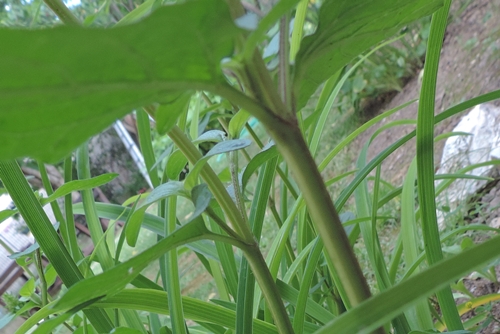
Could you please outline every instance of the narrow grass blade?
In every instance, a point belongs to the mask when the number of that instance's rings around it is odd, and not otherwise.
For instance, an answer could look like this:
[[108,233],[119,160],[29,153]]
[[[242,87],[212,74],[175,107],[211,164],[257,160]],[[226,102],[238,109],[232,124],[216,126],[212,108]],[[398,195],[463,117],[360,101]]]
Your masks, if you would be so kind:
[[[252,332],[252,320],[255,310],[258,306],[258,301],[254,300],[255,296],[260,296],[261,291],[259,287],[255,285],[255,279],[246,259],[243,259],[240,266],[240,270],[236,312],[238,321],[236,325],[237,327],[237,332],[248,333]],[[263,226],[266,209],[277,165],[278,158],[274,158],[262,166],[258,178],[250,211],[249,221],[251,225],[252,231],[258,241],[260,240]],[[254,312],[251,311],[254,307]]]
[[[418,231],[415,216],[415,185],[417,169],[416,160],[414,160],[410,166],[405,179],[402,191],[401,206],[401,234],[404,253],[404,258],[406,267],[410,267],[416,260],[420,251],[417,240]],[[414,308],[407,311],[408,317],[413,329],[418,329],[422,330],[432,328],[433,324],[427,300],[423,300],[418,302]]]
[[[429,264],[433,264],[443,259],[437,222],[435,197],[434,180],[434,118],[437,75],[440,56],[451,3],[451,0],[444,0],[444,7],[437,11],[432,17],[430,32],[423,77],[418,114],[418,120],[416,137],[418,190],[420,207],[422,215],[422,227],[426,254]],[[447,287],[441,291],[437,292],[438,301],[445,321],[450,330],[463,330],[463,326],[457,311],[451,288]]]
[[201,220],[196,220],[179,229],[140,254],[110,269],[99,275],[92,277],[80,282],[59,299],[57,303],[57,308],[64,309],[70,309],[93,299],[98,299],[107,296],[115,294],[121,290],[136,277],[140,274],[143,269],[151,262],[155,260],[168,251],[186,243],[211,236]]
[[500,253],[500,235],[465,251],[458,255],[446,259],[394,286],[390,289],[380,293],[340,316],[315,333],[320,334],[334,333],[339,334],[366,334],[377,328],[414,304],[422,298],[426,297],[448,285],[451,281],[497,258]]
[[[49,260],[65,284],[70,287],[84,278],[54,229],[49,219],[33,193],[18,164],[14,161],[5,162],[0,161],[0,178],[20,212],[33,235],[39,244],[45,255]],[[85,313],[94,327],[99,331],[108,332],[114,327],[105,312],[100,310]]]

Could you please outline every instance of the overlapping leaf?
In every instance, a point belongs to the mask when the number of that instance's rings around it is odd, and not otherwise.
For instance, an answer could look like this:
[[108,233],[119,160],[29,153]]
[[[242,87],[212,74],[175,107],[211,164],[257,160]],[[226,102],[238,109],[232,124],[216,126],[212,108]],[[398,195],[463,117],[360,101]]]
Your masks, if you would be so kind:
[[442,0],[418,0],[414,1],[394,0],[376,0],[372,1],[360,0],[344,0],[340,1],[325,1],[320,9],[319,24],[316,32],[311,36],[304,38],[296,60],[296,72],[294,80],[294,93],[298,110],[303,107],[319,85],[356,57],[362,52],[379,42],[394,35],[397,31],[409,23],[419,18],[430,14],[442,5]]
[[0,60],[0,159],[9,159],[28,155],[48,161],[54,161],[61,158],[90,136],[102,130],[114,120],[141,106],[156,102],[163,102],[167,92],[195,89],[207,89],[224,83],[224,78],[220,69],[220,62],[225,56],[230,56],[233,49],[233,39],[239,31],[232,21],[226,4],[221,0],[202,0],[161,8],[140,23],[112,29],[89,29],[65,26],[37,31],[0,29],[1,55]]

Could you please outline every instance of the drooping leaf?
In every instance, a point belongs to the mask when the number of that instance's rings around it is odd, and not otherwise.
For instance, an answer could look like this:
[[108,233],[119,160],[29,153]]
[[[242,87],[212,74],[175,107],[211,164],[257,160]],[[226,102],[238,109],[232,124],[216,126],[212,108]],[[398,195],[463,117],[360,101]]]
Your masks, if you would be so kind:
[[111,181],[119,175],[115,173],[106,173],[89,179],[77,180],[71,181],[66,183],[60,187],[53,193],[49,197],[40,199],[41,204],[45,205],[74,191],[86,190],[101,186]]
[[79,282],[72,287],[57,302],[55,308],[59,309],[71,309],[84,303],[91,300],[96,300],[105,296],[112,296],[121,290],[144,270],[149,263],[157,259],[163,254],[176,247],[187,243],[191,241],[199,240],[209,233],[201,219],[195,219],[195,220],[183,226],[171,234],[143,252],[127,261],[120,264],[101,274]]
[[14,260],[19,258],[25,256],[29,255],[36,251],[40,247],[36,241],[34,243],[23,251],[14,253],[8,256],[9,258]]
[[62,26],[51,29],[37,30],[16,30],[0,29],[0,43],[2,50],[0,57],[0,139],[0,159],[10,159],[23,156],[31,156],[46,161],[56,161],[76,147],[90,136],[102,130],[116,119],[139,107],[155,102],[162,103],[169,92],[193,89],[208,89],[226,84],[220,68],[220,61],[233,52],[233,39],[240,31],[232,21],[226,3],[221,0],[196,0],[181,4],[162,7],[142,22],[113,29],[87,29],[79,27]]
[[330,77],[362,52],[381,41],[390,37],[407,24],[421,17],[431,14],[442,5],[442,0],[417,0],[413,1],[395,0],[344,0],[340,1],[325,1],[320,10],[318,28],[314,34],[303,39],[296,60],[296,68],[294,80],[293,92],[296,99],[296,109],[300,110],[322,82]]
[[[162,291],[146,289],[127,289],[114,296],[98,302],[90,307],[121,308],[128,308],[142,310],[162,314],[170,314],[168,303],[168,297],[166,292]],[[235,324],[235,311],[210,302],[199,300],[185,296],[182,296],[182,303],[186,319],[217,324],[229,328],[234,328]],[[259,319],[253,319],[254,325],[254,334],[268,334],[277,333],[276,329],[274,325]]]
[[226,136],[224,131],[218,130],[210,130],[206,132],[205,132],[198,137],[197,139],[193,140],[193,144],[199,144],[205,142],[214,142],[218,143],[223,141],[226,140]]

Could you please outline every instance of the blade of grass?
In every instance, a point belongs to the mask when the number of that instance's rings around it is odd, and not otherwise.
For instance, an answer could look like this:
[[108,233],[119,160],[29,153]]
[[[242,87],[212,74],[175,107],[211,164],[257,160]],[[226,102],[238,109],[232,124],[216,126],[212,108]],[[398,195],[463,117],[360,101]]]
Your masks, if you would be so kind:
[[[85,215],[93,244],[95,248],[94,251],[104,272],[114,268],[114,261],[108,248],[106,242],[100,242],[106,239],[104,233],[95,205],[95,202],[92,189],[83,189],[81,192]],[[90,171],[88,143],[84,143],[77,151],[77,167],[78,177],[81,179],[90,179],[91,177]],[[136,329],[145,334],[146,332],[137,312],[130,310],[117,311],[122,313],[129,326]]]
[[[416,131],[413,131],[398,140],[384,150],[367,164],[356,176],[346,188],[341,193],[335,202],[335,206],[340,210],[343,206],[349,197],[362,180],[379,164],[388,156],[398,148],[411,139],[416,136]],[[456,114],[476,105],[500,98],[500,90],[491,92],[458,104],[435,116],[435,123],[438,123]],[[322,163],[320,167],[324,164]]]
[[[52,264],[66,286],[70,287],[84,278],[54,229],[49,219],[33,193],[18,164],[14,161],[0,161],[0,178],[20,212],[33,235],[39,244],[45,255]],[[104,310],[85,311],[92,324],[98,331],[108,332],[114,327]]]
[[[176,251],[171,251],[165,254],[166,274],[166,281],[164,283],[168,297],[168,303],[170,311],[170,319],[173,332],[182,334],[186,334],[186,327],[182,305],[181,292],[179,277],[179,273],[177,253]],[[171,235],[177,227],[177,219],[176,215],[177,197],[173,196],[167,200],[166,215],[166,235]]]
[[[252,333],[252,321],[254,313],[251,311],[254,306],[254,296],[260,296],[260,288],[255,286],[255,279],[250,270],[247,260],[243,259],[240,265],[240,283],[239,281],[236,309],[237,320],[236,325],[236,331],[239,333]],[[266,209],[277,165],[278,159],[275,157],[267,162],[260,168],[261,172],[259,174],[250,210],[249,222],[256,240],[260,240],[263,226]],[[257,288],[257,293],[254,292]]]
[[158,167],[154,166],[156,161],[152,145],[151,130],[149,116],[146,112],[142,110],[136,111],[137,124],[139,140],[140,148],[143,155],[147,170],[153,187],[157,187],[160,183],[160,180],[158,174],[157,168]]
[[[78,246],[78,242],[77,239],[73,213],[73,203],[72,194],[68,193],[65,197],[64,202],[65,211],[65,215],[66,230],[68,234],[69,246],[69,250],[71,255],[76,262],[80,261],[83,257],[82,253]],[[72,155],[69,155],[64,161],[64,180],[65,184],[71,182],[73,178],[73,166]]]
[[[415,215],[415,184],[417,169],[416,160],[414,159],[408,170],[403,186],[401,202],[401,230],[402,242],[404,253],[404,258],[406,267],[410,267],[416,260],[420,252],[417,240],[418,233]],[[407,311],[408,317],[413,329],[425,330],[433,327],[432,319],[429,310],[427,300],[422,300],[417,303],[414,308]]]
[[[416,133],[417,167],[418,191],[420,207],[422,214],[422,227],[426,254],[428,262],[432,265],[443,258],[437,221],[434,182],[434,120],[436,85],[439,61],[445,32],[448,21],[448,15],[452,0],[445,0],[443,7],[432,15],[431,25],[421,90]],[[463,326],[455,304],[452,292],[449,286],[436,293],[445,323],[450,330],[463,330]]]
[[334,333],[339,334],[367,334],[417,302],[422,298],[426,297],[448,285],[451,281],[497,258],[500,253],[500,235],[481,244],[442,261],[383,292],[374,296],[348,312],[340,316],[317,331],[316,334]]

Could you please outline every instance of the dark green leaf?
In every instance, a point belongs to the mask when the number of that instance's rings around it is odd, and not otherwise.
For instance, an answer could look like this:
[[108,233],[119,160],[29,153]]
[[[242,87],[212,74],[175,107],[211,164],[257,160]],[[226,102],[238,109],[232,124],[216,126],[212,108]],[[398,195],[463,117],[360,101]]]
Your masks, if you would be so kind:
[[220,68],[222,58],[232,55],[234,38],[240,31],[233,22],[226,4],[223,0],[196,0],[181,4],[162,7],[142,22],[113,29],[87,29],[79,27],[61,26],[51,29],[37,30],[16,30],[0,29],[0,43],[2,50],[0,57],[0,144],[0,159],[9,159],[24,156],[32,156],[45,161],[57,161],[89,137],[105,128],[115,120],[136,108],[156,102],[169,102],[165,98],[169,92],[193,89],[209,89],[226,84]]
[[325,1],[320,10],[318,28],[313,35],[304,38],[296,60],[296,69],[293,88],[298,111],[303,107],[319,85],[368,48],[393,35],[400,29],[409,23],[421,17],[431,14],[442,5],[442,0],[417,0],[413,1],[391,0],[343,0],[341,1]]

